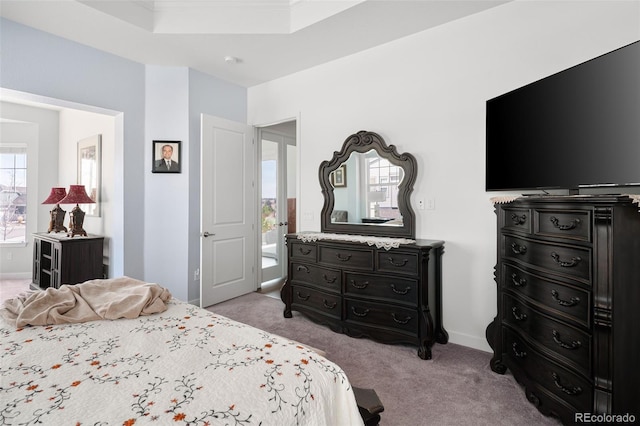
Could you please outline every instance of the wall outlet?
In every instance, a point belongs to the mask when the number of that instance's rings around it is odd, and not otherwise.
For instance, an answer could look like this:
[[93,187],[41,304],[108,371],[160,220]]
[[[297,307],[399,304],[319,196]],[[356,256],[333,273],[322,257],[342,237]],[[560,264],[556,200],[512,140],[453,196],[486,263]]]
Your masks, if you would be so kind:
[[431,198],[426,200],[426,209],[429,210],[435,210],[435,199]]
[[198,267],[194,272],[194,281],[198,281],[200,277],[200,270]]

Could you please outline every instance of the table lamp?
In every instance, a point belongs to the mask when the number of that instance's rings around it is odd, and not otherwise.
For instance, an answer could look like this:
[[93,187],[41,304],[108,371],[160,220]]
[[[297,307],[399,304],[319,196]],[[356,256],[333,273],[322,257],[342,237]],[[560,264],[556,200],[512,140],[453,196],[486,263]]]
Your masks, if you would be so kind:
[[52,187],[50,194],[46,200],[41,203],[44,204],[56,204],[56,207],[51,210],[50,213],[51,216],[48,231],[48,233],[53,232],[66,232],[67,228],[63,224],[66,211],[61,208],[59,203],[66,196],[66,192],[65,188],[59,187]]
[[87,236],[87,234],[83,227],[85,212],[80,209],[79,204],[91,204],[96,202],[87,195],[84,185],[70,185],[69,192],[60,202],[62,204],[77,204],[70,213],[70,218],[68,236],[73,237],[76,235]]

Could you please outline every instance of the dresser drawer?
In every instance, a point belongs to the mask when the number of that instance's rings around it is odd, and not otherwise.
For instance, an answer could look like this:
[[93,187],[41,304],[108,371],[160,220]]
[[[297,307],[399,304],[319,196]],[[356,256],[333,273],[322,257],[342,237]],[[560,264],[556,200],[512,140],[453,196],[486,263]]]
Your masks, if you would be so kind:
[[316,260],[317,248],[315,243],[305,243],[298,240],[289,240],[288,243],[290,246],[290,255],[291,259],[296,260],[307,260],[314,261]]
[[591,251],[589,248],[575,247],[566,245],[552,244],[540,242],[508,236],[503,236],[503,251],[505,259],[510,259],[528,264],[538,268],[542,268],[560,275],[564,275],[568,277],[580,279],[587,283],[591,283]]
[[365,298],[391,300],[411,306],[417,306],[418,300],[418,284],[417,280],[397,277],[390,277],[378,275],[351,273],[347,272],[345,275],[345,294],[351,296]]
[[541,304],[544,308],[561,315],[565,316],[567,320],[573,320],[585,327],[590,327],[591,292],[589,291],[565,285],[557,281],[532,274],[512,265],[502,264],[502,288],[506,290],[522,296]]
[[532,226],[533,222],[532,217],[531,210],[524,208],[515,208],[505,207],[500,210],[503,216],[501,222],[503,225],[503,229],[528,233],[532,233]]
[[503,340],[507,366],[514,364],[534,381],[545,388],[565,403],[574,407],[574,412],[592,412],[593,387],[590,381],[559,364],[548,359],[536,351],[515,333],[504,327]]
[[592,237],[591,225],[592,221],[590,211],[582,210],[569,211],[565,210],[561,211],[547,210],[537,210],[535,213],[535,218],[534,233],[537,235],[566,238],[567,239],[590,242]]
[[412,276],[416,276],[418,273],[418,255],[415,253],[409,253],[393,250],[385,251],[379,250],[377,257],[377,270],[385,272],[390,272],[396,274],[400,274]]
[[296,262],[291,262],[291,279],[293,284],[304,284],[308,286],[316,287],[321,290],[328,290],[340,293],[342,286],[341,271],[317,266],[313,264],[308,264]]
[[509,325],[537,342],[548,350],[553,352],[573,363],[576,369],[580,370],[584,375],[589,375],[591,371],[591,336],[583,331],[559,322],[541,313],[527,304],[505,294],[503,300],[504,323]]
[[340,295],[331,294],[302,286],[292,285],[292,307],[297,310],[312,310],[337,319],[341,319],[342,304]]
[[416,309],[407,309],[387,304],[368,302],[345,298],[346,310],[346,320],[350,322],[356,322],[367,325],[374,325],[381,326],[407,332],[415,335],[418,331],[418,317]]
[[335,246],[325,245],[318,244],[319,255],[318,259],[319,263],[337,266],[341,268],[348,269],[373,270],[374,262],[374,253],[373,249],[363,248],[357,248],[353,246],[348,246],[343,248]]

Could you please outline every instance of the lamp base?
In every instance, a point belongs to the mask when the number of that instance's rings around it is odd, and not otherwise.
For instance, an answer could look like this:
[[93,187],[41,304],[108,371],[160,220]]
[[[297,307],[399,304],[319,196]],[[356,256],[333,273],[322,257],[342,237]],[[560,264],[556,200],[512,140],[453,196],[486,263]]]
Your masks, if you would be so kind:
[[77,204],[70,213],[70,218],[68,236],[73,237],[76,235],[87,236],[87,232],[83,229],[83,225],[85,214],[80,208]]
[[49,224],[48,233],[55,232],[67,232],[67,228],[63,226],[65,215],[66,215],[66,211],[62,209],[58,204],[56,207],[50,211],[51,218]]

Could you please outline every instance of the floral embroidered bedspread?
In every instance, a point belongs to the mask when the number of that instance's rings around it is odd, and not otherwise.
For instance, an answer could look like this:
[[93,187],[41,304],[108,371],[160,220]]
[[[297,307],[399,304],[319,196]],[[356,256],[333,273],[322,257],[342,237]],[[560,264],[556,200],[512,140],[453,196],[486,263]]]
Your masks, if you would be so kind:
[[358,425],[362,423],[350,384],[344,372],[336,365],[300,344],[173,299],[164,313],[134,319],[106,320],[75,324],[14,328],[0,322],[0,425],[134,425],[143,424],[174,425]]

